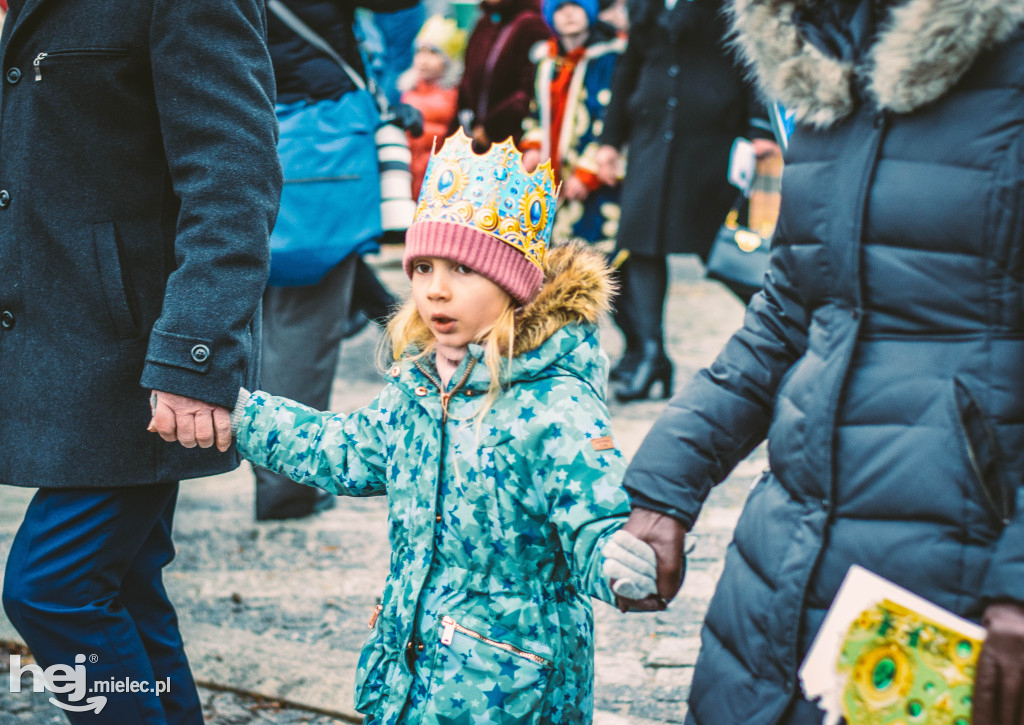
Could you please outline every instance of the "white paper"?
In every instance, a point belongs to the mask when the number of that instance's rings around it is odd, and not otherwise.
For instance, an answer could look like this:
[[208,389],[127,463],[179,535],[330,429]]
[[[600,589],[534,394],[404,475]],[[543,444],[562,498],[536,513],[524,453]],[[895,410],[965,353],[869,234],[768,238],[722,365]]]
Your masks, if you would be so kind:
[[927,600],[857,565],[852,565],[849,570],[799,671],[805,697],[809,700],[820,700],[817,705],[826,712],[822,725],[836,725],[842,716],[841,703],[846,680],[836,669],[844,641],[854,620],[864,611],[886,600],[915,611],[934,623],[978,640],[984,640],[985,632],[983,627],[959,617]]
[[730,155],[728,178],[729,182],[741,190],[745,195],[749,195],[750,188],[756,171],[756,153],[753,145],[749,140],[742,138],[736,138],[733,143]]

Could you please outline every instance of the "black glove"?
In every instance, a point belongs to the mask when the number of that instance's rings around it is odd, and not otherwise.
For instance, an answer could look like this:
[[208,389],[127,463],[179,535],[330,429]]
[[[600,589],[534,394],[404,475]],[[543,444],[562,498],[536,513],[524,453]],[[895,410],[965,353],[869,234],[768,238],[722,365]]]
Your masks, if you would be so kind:
[[972,716],[973,723],[991,725],[1018,725],[1024,721],[1024,702],[1021,697],[1024,690],[1021,675],[1024,657],[1024,607],[1014,602],[998,602],[987,605],[982,622],[988,632],[977,663]]
[[398,103],[391,106],[389,117],[384,120],[403,129],[409,133],[412,137],[417,138],[423,135],[424,130],[422,113],[415,107],[405,103]]

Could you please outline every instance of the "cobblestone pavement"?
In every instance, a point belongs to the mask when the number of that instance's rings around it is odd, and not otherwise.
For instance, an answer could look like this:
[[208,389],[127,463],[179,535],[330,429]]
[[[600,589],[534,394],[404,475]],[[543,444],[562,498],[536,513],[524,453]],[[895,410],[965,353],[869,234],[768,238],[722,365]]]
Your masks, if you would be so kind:
[[[253,519],[253,487],[247,466],[233,473],[183,483],[176,519],[177,558],[166,572],[166,584],[176,605],[209,724],[228,725],[360,722],[351,705],[356,654],[367,631],[366,623],[383,585],[387,559],[385,499],[339,499],[336,508],[305,520],[256,524]],[[596,601],[596,725],[647,725],[682,722],[690,679],[699,646],[699,627],[750,482],[764,466],[764,449],[759,449],[713,492],[694,531],[696,547],[690,555],[684,588],[665,613],[623,615],[612,607]],[[723,288],[702,278],[699,264],[690,257],[672,258],[672,283],[667,313],[669,353],[675,362],[677,386],[710,361],[742,319],[742,306]],[[347,411],[370,401],[382,385],[372,361],[380,335],[372,327],[344,345],[333,397],[334,408]],[[0,725],[48,725],[66,722],[42,693],[9,693],[6,654],[0,647]],[[665,403],[659,400],[611,406],[619,446],[631,456]],[[0,562],[5,561],[14,534],[32,491],[0,487]],[[395,290],[404,289],[406,281],[397,263],[400,252],[388,250],[377,261],[382,279]],[[609,325],[604,334],[605,346],[614,360],[620,346],[619,335]],[[18,635],[0,613],[0,641],[18,642]]]

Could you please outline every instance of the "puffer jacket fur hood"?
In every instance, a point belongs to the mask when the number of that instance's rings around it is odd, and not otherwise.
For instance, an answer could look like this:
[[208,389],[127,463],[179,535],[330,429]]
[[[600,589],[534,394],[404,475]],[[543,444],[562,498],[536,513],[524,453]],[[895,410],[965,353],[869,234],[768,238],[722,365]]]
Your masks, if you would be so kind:
[[545,258],[545,279],[541,292],[521,313],[514,349],[515,356],[537,348],[555,332],[570,323],[596,324],[601,314],[609,310],[616,288],[603,255],[579,241],[550,248]]
[[733,0],[732,13],[737,46],[765,96],[779,100],[801,122],[824,128],[850,115],[856,104],[854,88],[859,76],[879,109],[908,114],[943,95],[962,78],[980,53],[1007,39],[1024,20],[1024,0],[909,0],[891,8],[879,28],[878,37],[863,64],[858,67],[825,54],[803,37],[793,19],[793,11],[818,0]]

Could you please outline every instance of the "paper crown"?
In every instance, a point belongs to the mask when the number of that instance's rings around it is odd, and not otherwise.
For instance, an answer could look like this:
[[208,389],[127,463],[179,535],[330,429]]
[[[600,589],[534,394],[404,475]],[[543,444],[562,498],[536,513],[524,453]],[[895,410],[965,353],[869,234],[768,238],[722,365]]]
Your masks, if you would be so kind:
[[460,130],[445,140],[440,150],[432,154],[426,170],[413,224],[425,222],[447,222],[469,227],[501,241],[518,251],[537,268],[541,268],[551,235],[558,192],[549,160],[545,162],[530,174],[522,167],[521,154],[510,139],[494,145],[486,154],[476,154],[472,149],[471,140]]

